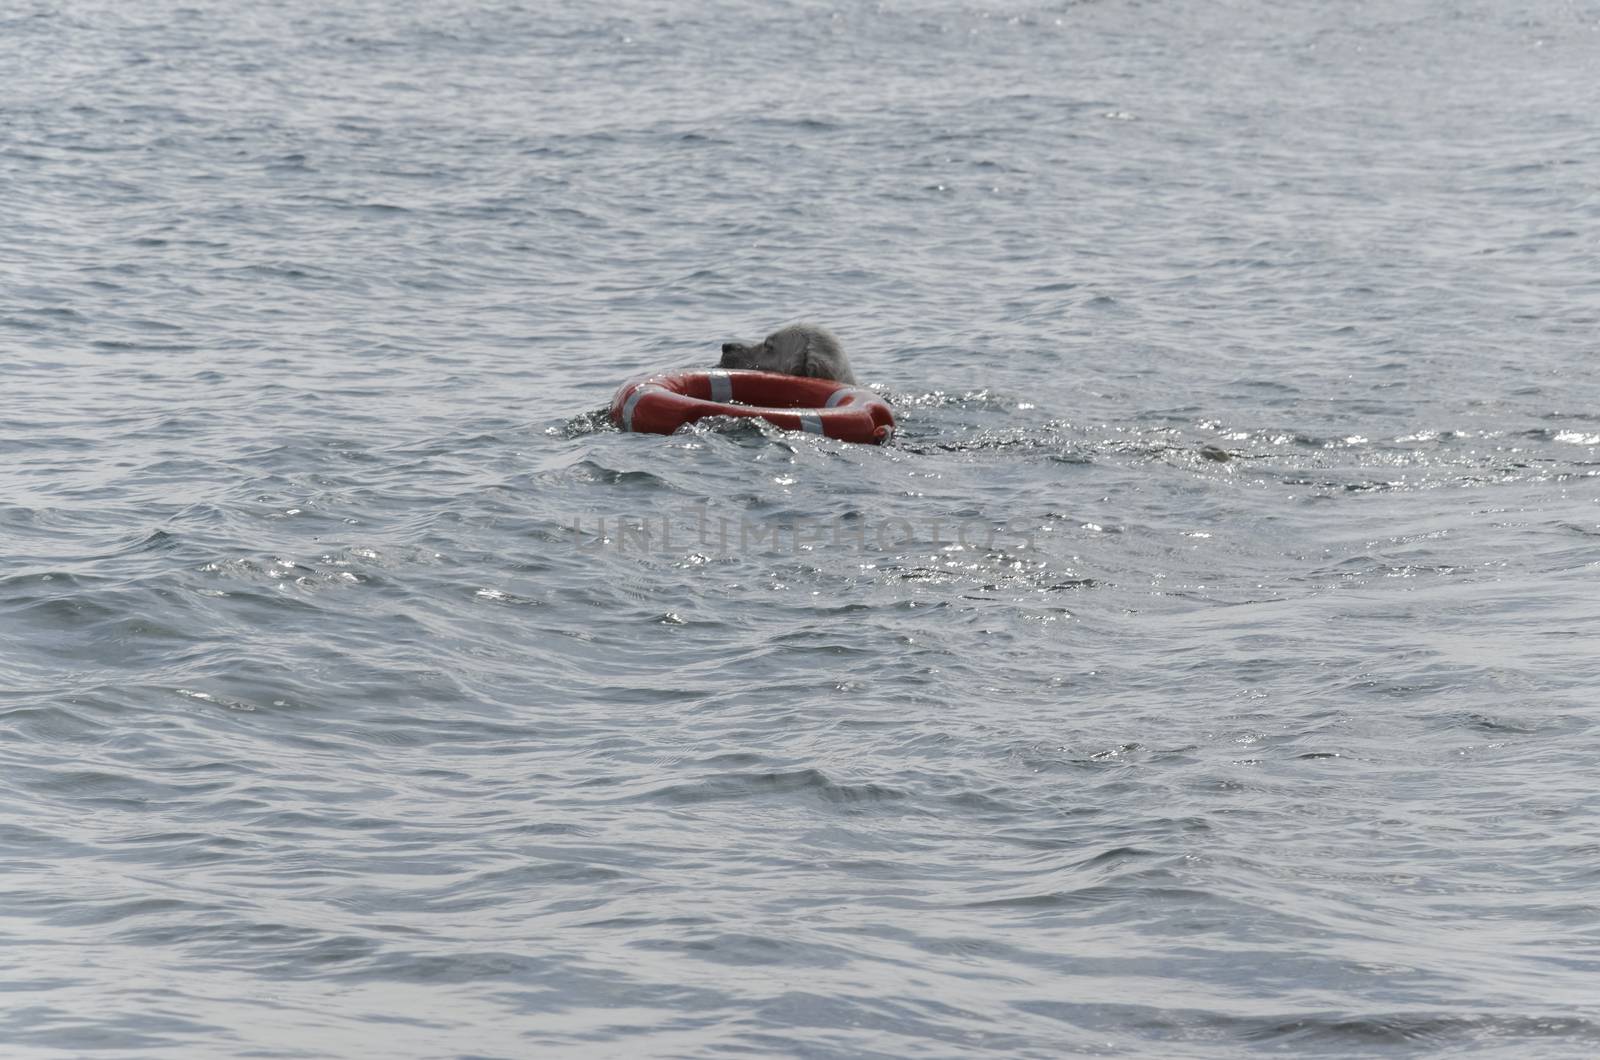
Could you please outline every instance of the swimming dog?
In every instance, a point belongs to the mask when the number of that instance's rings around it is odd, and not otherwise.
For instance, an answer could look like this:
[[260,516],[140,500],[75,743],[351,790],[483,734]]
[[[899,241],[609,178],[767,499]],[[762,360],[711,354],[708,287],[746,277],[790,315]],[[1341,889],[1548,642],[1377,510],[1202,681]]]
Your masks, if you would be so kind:
[[808,324],[795,324],[781,328],[756,344],[724,343],[719,368],[750,369],[807,377],[834,380],[853,385],[856,381],[844,352],[836,337],[824,328]]

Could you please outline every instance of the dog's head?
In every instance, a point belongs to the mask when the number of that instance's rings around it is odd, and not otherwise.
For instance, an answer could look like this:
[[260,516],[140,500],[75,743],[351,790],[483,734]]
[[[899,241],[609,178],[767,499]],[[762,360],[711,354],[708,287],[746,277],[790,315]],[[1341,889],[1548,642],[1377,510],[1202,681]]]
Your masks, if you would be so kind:
[[815,325],[790,325],[773,333],[760,343],[746,344],[731,342],[722,344],[721,368],[749,369],[853,383],[854,379],[839,343],[829,332]]

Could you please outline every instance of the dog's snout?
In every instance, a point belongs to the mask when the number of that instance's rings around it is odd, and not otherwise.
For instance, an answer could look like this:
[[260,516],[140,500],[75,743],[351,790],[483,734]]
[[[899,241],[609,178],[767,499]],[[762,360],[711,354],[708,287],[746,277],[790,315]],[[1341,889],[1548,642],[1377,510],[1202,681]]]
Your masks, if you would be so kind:
[[724,355],[730,354],[736,352],[736,343],[728,342],[721,345],[721,350]]

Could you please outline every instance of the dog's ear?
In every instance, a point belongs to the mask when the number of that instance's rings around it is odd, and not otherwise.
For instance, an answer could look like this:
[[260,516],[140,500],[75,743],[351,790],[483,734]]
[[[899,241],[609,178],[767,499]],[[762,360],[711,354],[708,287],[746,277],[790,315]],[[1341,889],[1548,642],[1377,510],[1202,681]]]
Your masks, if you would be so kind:
[[801,358],[799,375],[811,378],[832,378],[832,369],[826,350],[819,348],[820,344],[812,337],[808,337]]

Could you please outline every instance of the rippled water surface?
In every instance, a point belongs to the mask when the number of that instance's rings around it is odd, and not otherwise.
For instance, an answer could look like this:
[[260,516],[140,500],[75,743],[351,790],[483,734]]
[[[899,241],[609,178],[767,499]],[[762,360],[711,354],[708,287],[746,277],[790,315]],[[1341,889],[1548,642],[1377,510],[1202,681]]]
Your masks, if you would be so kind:
[[[0,1031],[5,1056],[520,1057],[540,1055],[1592,1057],[1600,1048],[1600,618],[1600,137],[1600,6],[1581,0],[1354,3],[723,2],[203,4],[20,0],[0,10]],[[744,423],[661,436],[616,433],[599,413],[620,381],[647,367],[711,364],[719,344],[802,318],[829,324],[901,416],[895,445],[864,448]]]

